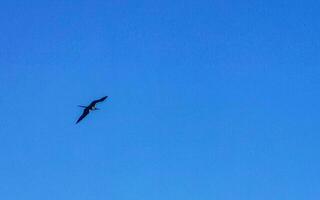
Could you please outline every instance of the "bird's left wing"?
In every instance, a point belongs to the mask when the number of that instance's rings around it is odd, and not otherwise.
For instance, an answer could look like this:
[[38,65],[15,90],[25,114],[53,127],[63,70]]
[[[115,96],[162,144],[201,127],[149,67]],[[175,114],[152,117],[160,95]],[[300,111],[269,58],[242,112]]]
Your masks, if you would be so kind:
[[107,96],[105,96],[92,102],[92,104],[96,104],[97,103],[102,102],[107,98],[109,97]]

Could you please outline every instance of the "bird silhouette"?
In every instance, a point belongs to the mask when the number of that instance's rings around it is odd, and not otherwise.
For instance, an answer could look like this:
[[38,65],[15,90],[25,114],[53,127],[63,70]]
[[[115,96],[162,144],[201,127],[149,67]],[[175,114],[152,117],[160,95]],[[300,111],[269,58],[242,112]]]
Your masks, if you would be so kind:
[[96,104],[102,102],[107,98],[109,97],[107,96],[105,96],[101,98],[93,101],[87,106],[84,106],[80,105],[78,106],[84,108],[82,115],[80,116],[76,123],[76,124],[78,123],[90,113],[90,111],[98,110],[100,109],[96,108]]

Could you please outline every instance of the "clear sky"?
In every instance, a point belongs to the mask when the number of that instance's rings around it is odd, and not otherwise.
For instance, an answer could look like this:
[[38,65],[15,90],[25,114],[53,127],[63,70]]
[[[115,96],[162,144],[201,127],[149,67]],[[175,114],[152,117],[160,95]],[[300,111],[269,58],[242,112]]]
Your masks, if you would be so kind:
[[[320,4],[318,0],[255,0],[233,1],[229,0],[191,1],[164,0],[160,1],[55,1],[49,0],[13,1],[0,1],[0,103],[1,107],[0,126],[0,199],[7,200],[203,200],[292,200],[319,199],[320,195],[320,116],[320,35],[319,12]],[[105,95],[111,97],[97,107],[101,108],[76,125],[76,121],[82,111],[77,105],[86,104]]]

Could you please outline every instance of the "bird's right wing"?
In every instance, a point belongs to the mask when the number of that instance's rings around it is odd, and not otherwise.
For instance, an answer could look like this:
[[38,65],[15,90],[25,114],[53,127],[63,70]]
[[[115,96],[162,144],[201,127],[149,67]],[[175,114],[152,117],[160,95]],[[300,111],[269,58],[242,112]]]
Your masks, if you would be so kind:
[[85,117],[89,114],[89,109],[84,109],[83,113],[82,114],[77,121],[76,124],[78,123]]

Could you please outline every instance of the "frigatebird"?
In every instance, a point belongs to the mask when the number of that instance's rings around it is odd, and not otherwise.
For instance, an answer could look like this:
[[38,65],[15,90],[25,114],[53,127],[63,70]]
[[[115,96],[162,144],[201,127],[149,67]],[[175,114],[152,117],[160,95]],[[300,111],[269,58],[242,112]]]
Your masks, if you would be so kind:
[[105,96],[101,98],[93,101],[87,106],[85,106],[79,105],[79,107],[85,108],[82,114],[77,121],[76,124],[78,123],[85,117],[90,113],[90,111],[98,110],[100,109],[96,108],[96,104],[102,102],[107,98],[109,97],[107,96]]

